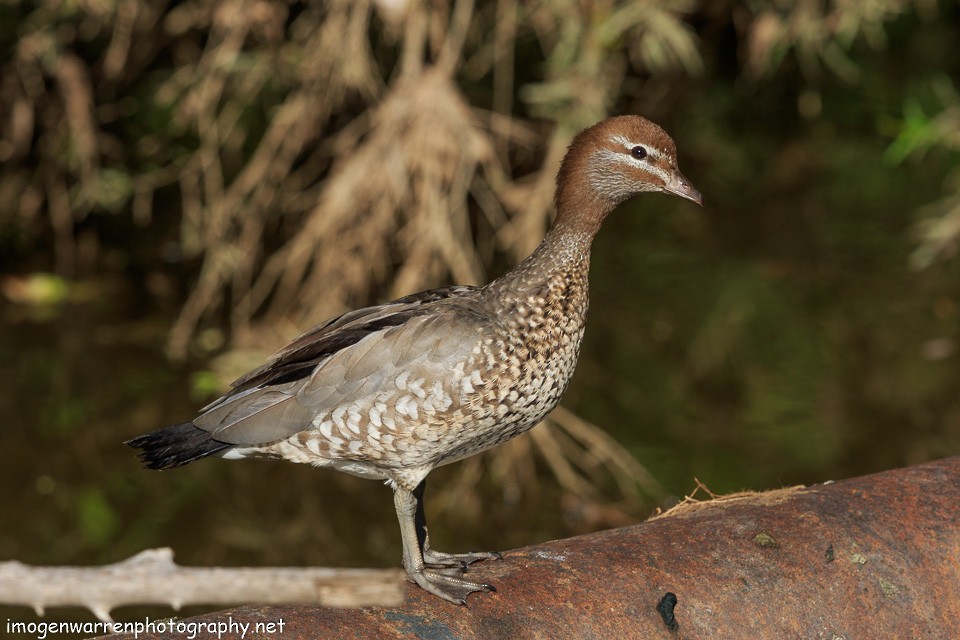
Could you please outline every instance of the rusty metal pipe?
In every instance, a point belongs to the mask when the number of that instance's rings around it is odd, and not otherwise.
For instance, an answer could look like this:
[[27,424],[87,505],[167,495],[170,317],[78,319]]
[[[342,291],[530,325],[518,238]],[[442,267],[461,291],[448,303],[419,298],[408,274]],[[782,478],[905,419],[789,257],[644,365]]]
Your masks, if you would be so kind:
[[411,585],[401,607],[356,610],[301,606],[242,607],[191,618],[196,621],[236,620],[252,624],[284,620],[283,639],[348,638],[514,639],[519,638],[607,638],[682,639],[795,638],[799,639],[926,638],[946,640],[960,638],[960,457],[833,483],[730,497],[683,507],[639,525],[571,538],[507,552],[502,561],[475,564],[470,574],[497,584],[498,593],[472,595],[467,607],[453,607]]

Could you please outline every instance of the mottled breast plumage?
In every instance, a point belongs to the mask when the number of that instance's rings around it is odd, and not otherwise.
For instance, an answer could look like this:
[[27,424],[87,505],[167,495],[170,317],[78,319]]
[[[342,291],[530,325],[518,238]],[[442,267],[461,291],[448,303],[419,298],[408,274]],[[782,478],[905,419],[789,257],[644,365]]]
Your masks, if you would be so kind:
[[423,314],[360,340],[337,356],[321,362],[290,398],[312,416],[309,424],[277,442],[239,448],[227,456],[268,455],[335,468],[365,477],[402,477],[406,468],[416,474],[490,448],[534,426],[556,406],[571,377],[578,355],[586,311],[586,279],[559,273],[538,286],[511,296],[498,289],[470,290],[463,295],[427,304]]

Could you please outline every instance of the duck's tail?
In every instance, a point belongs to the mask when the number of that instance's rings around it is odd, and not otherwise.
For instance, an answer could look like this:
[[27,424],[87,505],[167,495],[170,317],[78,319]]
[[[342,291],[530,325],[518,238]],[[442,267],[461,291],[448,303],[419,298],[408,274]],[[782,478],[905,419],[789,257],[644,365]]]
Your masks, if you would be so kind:
[[145,466],[151,469],[168,469],[184,465],[194,461],[217,453],[234,445],[215,440],[209,432],[199,428],[191,422],[186,422],[153,431],[126,441],[125,444],[133,448],[142,449],[138,457],[142,460]]

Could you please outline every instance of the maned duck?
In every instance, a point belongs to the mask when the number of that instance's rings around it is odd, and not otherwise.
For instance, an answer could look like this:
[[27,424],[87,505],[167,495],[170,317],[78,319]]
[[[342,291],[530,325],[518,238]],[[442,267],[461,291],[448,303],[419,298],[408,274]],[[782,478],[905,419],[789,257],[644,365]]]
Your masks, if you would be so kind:
[[484,287],[452,286],[414,294],[387,303],[349,312],[305,332],[261,366],[238,379],[227,394],[205,407],[195,419],[134,438],[126,444],[142,450],[140,457],[149,468],[166,470],[212,455],[224,458],[275,457],[386,481],[392,488],[403,541],[403,564],[411,580],[441,598],[460,605],[471,592],[495,590],[491,585],[466,580],[463,576],[470,562],[501,557],[496,552],[448,554],[430,548],[423,511],[425,477],[435,468],[478,453],[525,432],[542,420],[558,403],[571,378],[578,357],[588,306],[588,273],[591,243],[605,217],[619,204],[641,192],[670,193],[702,205],[702,196],[679,171],[674,142],[659,126],[637,115],[609,118],[575,136],[557,175],[555,223],[531,256],[504,275]]

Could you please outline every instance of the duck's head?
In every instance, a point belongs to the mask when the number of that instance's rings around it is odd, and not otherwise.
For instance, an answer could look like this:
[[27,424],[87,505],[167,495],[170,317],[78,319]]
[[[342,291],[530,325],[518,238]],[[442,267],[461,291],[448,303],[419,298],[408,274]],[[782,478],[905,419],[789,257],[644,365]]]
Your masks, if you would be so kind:
[[579,218],[586,223],[595,222],[597,228],[604,217],[619,204],[640,193],[653,192],[672,194],[702,205],[702,195],[678,169],[675,143],[659,126],[640,116],[628,115],[609,118],[583,131],[574,138],[563,161],[557,177],[556,203],[559,222]]

